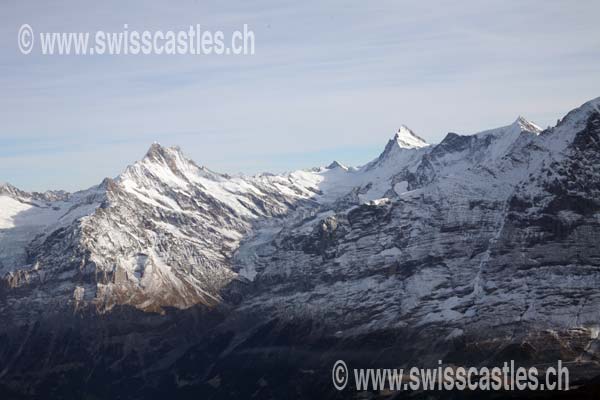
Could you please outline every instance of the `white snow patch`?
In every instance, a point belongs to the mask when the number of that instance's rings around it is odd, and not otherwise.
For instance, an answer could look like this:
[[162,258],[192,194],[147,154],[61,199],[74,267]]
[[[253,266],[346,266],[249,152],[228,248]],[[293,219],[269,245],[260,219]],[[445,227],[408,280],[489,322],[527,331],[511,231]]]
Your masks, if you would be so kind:
[[0,196],[0,229],[5,229],[12,228],[16,226],[15,221],[16,216],[20,213],[27,210],[31,209],[33,206],[29,204],[26,204],[11,197],[7,196]]

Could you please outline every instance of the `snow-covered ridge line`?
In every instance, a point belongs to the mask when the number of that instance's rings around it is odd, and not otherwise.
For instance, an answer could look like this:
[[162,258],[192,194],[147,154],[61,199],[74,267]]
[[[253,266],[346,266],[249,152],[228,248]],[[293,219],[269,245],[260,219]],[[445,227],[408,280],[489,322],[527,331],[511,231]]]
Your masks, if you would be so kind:
[[[10,386],[28,393],[54,385],[57,377],[80,377],[78,360],[90,361],[96,387],[112,376],[120,379],[115,392],[119,396],[127,386],[135,387],[134,396],[156,393],[155,380],[169,390],[185,382],[184,395],[196,387],[205,387],[210,395],[231,395],[231,366],[257,355],[247,366],[258,371],[243,386],[269,394],[277,379],[267,379],[260,369],[299,354],[298,372],[308,383],[315,378],[302,371],[318,371],[322,360],[345,358],[350,347],[358,343],[366,363],[382,357],[394,364],[399,353],[406,360],[444,360],[454,365],[481,365],[517,353],[522,363],[541,366],[557,354],[587,380],[599,357],[600,295],[600,104],[599,98],[568,114],[556,127],[543,131],[522,118],[507,126],[471,135],[448,134],[438,145],[421,146],[419,139],[394,136],[379,157],[363,167],[347,168],[338,163],[316,169],[249,177],[217,174],[190,161],[177,149],[153,145],[144,158],[87,193],[73,194],[65,201],[35,201],[29,195],[0,194],[0,215],[9,217],[10,225],[0,229],[0,332],[7,361],[3,374]],[[132,311],[131,307],[150,313],[170,314],[164,317]],[[40,228],[43,214],[52,222]],[[141,377],[147,391],[138,391]]]
[[[557,127],[541,133],[539,127],[521,117],[509,125],[471,135],[448,134],[440,144],[430,145],[404,125],[398,130],[378,157],[362,167],[350,168],[335,162],[326,167],[276,175],[232,176],[211,171],[187,158],[178,147],[163,147],[155,142],[141,160],[129,166],[117,177],[85,191],[61,195],[57,191],[42,195],[28,194],[6,185],[0,191],[0,262],[0,274],[10,274],[10,286],[34,285],[50,276],[60,277],[60,286],[70,300],[76,288],[78,306],[92,304],[99,309],[109,310],[116,304],[129,304],[145,310],[159,311],[166,306],[186,308],[196,304],[214,305],[220,301],[220,291],[239,277],[237,270],[250,280],[264,272],[264,266],[255,265],[259,247],[277,244],[281,235],[301,235],[321,229],[322,238],[327,238],[336,218],[346,218],[372,208],[383,214],[401,204],[413,207],[406,218],[423,223],[429,221],[431,203],[450,220],[462,221],[461,200],[470,205],[486,202],[489,210],[505,205],[520,186],[530,184],[532,192],[543,190],[528,183],[547,166],[568,156],[574,137],[597,106],[588,104],[567,115]],[[495,215],[494,227],[504,227],[502,216]],[[244,254],[236,265],[240,245]],[[405,254],[386,249],[385,254]],[[487,239],[487,247],[496,243]],[[491,218],[485,212],[480,218]]]
[[[159,142],[154,142],[150,147],[145,156],[140,162],[142,162],[147,159],[154,159],[156,160],[161,158],[178,160],[181,162],[191,164],[203,171],[205,171],[207,176],[226,178],[233,178],[228,174],[224,174],[212,171],[203,166],[199,167],[193,161],[185,156],[179,146],[164,147]],[[429,146],[436,146],[429,144],[405,125],[401,125],[386,147],[392,148],[391,144],[395,144],[402,149],[416,149]],[[57,198],[66,198],[72,194],[63,190],[50,190],[43,192],[26,192],[21,190],[7,182],[0,182],[0,194],[20,195],[24,197],[46,198],[51,201]],[[350,170],[356,170],[360,168],[346,166],[339,162],[334,160],[331,164],[326,167],[305,169],[297,171],[280,174],[274,174],[267,172],[254,175],[235,174],[236,177],[246,178],[253,177],[278,176],[289,176],[295,172],[299,172],[311,170],[333,169],[337,167]],[[524,130],[537,133],[541,132],[542,128],[520,116],[513,124],[506,127],[493,129],[470,135],[462,135],[465,136],[471,136],[482,135],[501,130],[510,127],[518,126]],[[125,173],[136,164],[126,168],[124,172]],[[113,179],[119,181],[122,174]]]

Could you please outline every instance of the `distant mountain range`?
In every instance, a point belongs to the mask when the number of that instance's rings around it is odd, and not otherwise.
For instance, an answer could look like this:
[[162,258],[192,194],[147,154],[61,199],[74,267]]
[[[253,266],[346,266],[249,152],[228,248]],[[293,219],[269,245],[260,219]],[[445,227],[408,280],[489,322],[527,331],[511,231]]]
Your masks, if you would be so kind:
[[600,97],[568,113],[556,126],[545,130],[521,117],[509,125],[468,136],[450,133],[438,144],[432,146],[403,125],[376,159],[361,167],[347,167],[339,163],[280,175],[232,176],[216,173],[187,159],[179,149],[152,144],[145,157],[114,178],[79,192],[26,193],[8,184],[0,185],[0,355],[0,394],[17,398],[149,398],[161,395],[182,398],[285,398],[339,398],[330,381],[331,363],[340,357],[361,366],[436,365],[438,360],[458,365],[488,365],[510,358],[529,366],[560,360],[572,362],[572,380],[587,382],[600,374]]

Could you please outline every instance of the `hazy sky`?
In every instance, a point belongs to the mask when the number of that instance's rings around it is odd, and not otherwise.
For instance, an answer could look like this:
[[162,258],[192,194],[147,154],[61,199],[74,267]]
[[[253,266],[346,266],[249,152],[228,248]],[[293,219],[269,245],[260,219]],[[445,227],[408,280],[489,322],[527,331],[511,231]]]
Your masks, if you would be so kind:
[[[520,114],[542,126],[553,125],[558,118],[585,101],[600,96],[600,1],[447,1],[443,2],[363,1],[146,1],[47,1],[3,0],[0,8],[0,178],[26,190],[81,189],[97,183],[105,176],[116,176],[125,166],[142,157],[152,142],[180,146],[191,159],[216,171],[253,173],[268,170],[276,172],[327,164],[334,159],[355,166],[376,157],[400,124],[406,124],[429,142],[438,142],[450,131],[467,134],[510,123]],[[255,32],[256,52],[255,56],[61,56],[22,55],[17,48],[17,31],[26,22],[36,31],[122,31],[124,23],[136,30],[185,30],[192,24],[227,33],[246,24]]]

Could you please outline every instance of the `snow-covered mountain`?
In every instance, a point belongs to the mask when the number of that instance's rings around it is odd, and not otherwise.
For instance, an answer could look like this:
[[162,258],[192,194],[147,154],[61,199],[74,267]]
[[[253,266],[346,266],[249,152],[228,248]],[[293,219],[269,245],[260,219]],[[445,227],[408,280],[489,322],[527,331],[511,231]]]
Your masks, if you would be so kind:
[[[303,219],[333,204],[353,204],[382,197],[390,189],[392,176],[399,170],[415,163],[426,143],[403,126],[389,143],[379,158],[365,167],[349,169],[336,162],[326,168],[304,170],[282,175],[265,174],[251,177],[233,177],[213,172],[186,158],[178,148],[166,148],[154,143],[143,159],[128,167],[115,179],[107,179],[98,186],[75,194],[61,193],[28,194],[6,184],[2,192],[2,245],[1,268],[10,287],[31,287],[36,302],[43,311],[48,301],[73,304],[75,308],[91,304],[101,313],[118,304],[128,304],[147,311],[160,311],[162,306],[186,308],[196,304],[215,305],[221,301],[220,290],[237,277],[231,261],[242,239],[250,236],[261,224],[285,226],[292,220]],[[47,290],[56,276],[60,294]],[[44,283],[44,291],[38,292],[35,282]]]
[[[107,361],[98,361],[98,351],[127,371],[143,371],[143,385],[181,385],[213,390],[212,378],[225,379],[234,362],[243,361],[250,365],[280,355],[295,347],[310,352],[318,348],[325,360],[359,347],[362,360],[388,360],[401,353],[404,361],[490,362],[516,346],[517,356],[532,364],[556,355],[591,366],[599,358],[600,298],[600,97],[568,113],[555,127],[544,130],[521,117],[509,125],[471,135],[448,134],[438,145],[430,145],[403,125],[376,159],[361,167],[346,167],[340,163],[281,175],[233,176],[215,173],[188,160],[179,149],[152,145],[143,159],[126,168],[122,174],[95,187],[72,194],[57,192],[28,194],[8,185],[0,186],[0,321],[9,339],[41,320],[83,318],[93,326],[100,320],[108,333],[113,325],[119,334],[103,333],[100,345],[95,328],[81,327],[80,341],[97,341],[93,351],[79,347],[75,353],[102,369]],[[12,338],[1,350],[7,359],[0,377],[18,388],[20,376],[32,366]],[[65,366],[70,358],[49,356],[46,364],[35,372],[39,383]],[[128,334],[137,336],[142,349],[153,355],[130,359]],[[200,320],[193,337],[174,327]],[[53,343],[66,353],[63,334],[52,333]],[[311,366],[315,358],[294,355],[301,365]],[[189,356],[208,360],[192,369]],[[125,327],[117,315],[126,315],[133,325]],[[251,381],[248,390],[265,383]],[[220,390],[232,390],[231,384],[223,383]],[[28,333],[32,346],[38,339]]]

